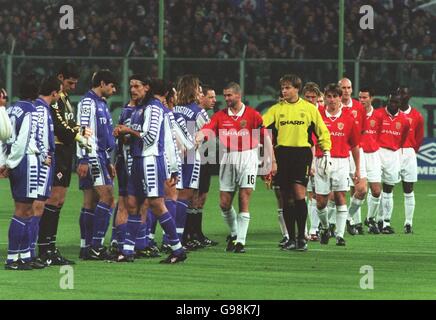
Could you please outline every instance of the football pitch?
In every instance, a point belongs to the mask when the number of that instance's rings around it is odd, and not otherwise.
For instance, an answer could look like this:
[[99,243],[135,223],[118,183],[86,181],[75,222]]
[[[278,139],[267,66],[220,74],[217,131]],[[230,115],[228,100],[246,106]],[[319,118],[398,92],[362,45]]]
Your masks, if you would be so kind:
[[[393,226],[396,231],[394,235],[375,235],[351,236],[346,234],[347,247],[336,247],[333,238],[326,247],[312,241],[307,252],[279,251],[277,244],[281,237],[277,221],[276,204],[272,191],[266,190],[260,178],[251,203],[251,219],[245,254],[224,253],[227,231],[218,207],[218,178],[213,176],[211,190],[204,212],[204,231],[210,238],[219,242],[218,246],[189,253],[185,263],[173,265],[160,265],[158,259],[137,260],[133,263],[83,262],[78,259],[79,247],[79,226],[78,221],[82,198],[75,176],[68,194],[66,203],[62,212],[58,234],[58,245],[63,255],[76,261],[72,269],[73,289],[61,289],[65,274],[56,265],[43,270],[21,271],[6,271],[1,264],[0,275],[0,299],[154,299],[158,300],[207,299],[287,300],[328,299],[436,299],[436,237],[435,224],[436,182],[421,181],[415,186],[416,204],[413,235],[405,235],[402,228],[404,219],[403,198],[400,186],[395,187]],[[7,232],[13,208],[8,181],[3,178],[0,182],[0,258],[3,264],[7,253]],[[373,289],[367,288],[373,275]],[[366,217],[366,204],[361,215]]]

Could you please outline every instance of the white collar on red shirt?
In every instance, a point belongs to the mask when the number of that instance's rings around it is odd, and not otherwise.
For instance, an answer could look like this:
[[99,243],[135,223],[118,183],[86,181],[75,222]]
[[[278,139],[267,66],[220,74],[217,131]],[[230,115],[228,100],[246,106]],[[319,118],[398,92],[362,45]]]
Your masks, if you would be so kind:
[[375,110],[373,106],[371,104],[371,111],[366,113],[367,116],[370,117],[371,117],[374,112],[374,110]]
[[409,105],[408,109],[404,111],[400,111],[403,113],[408,115],[408,113],[409,115],[412,109],[413,108]]
[[243,114],[245,110],[245,104],[242,103],[242,107],[241,108],[237,114],[234,114],[230,108],[228,108],[228,115],[231,116],[236,117],[234,116],[239,117],[241,117]]
[[325,112],[327,117],[330,118],[335,118],[334,120],[340,117],[342,113],[342,108],[340,108],[339,112],[337,114],[333,115],[330,114],[327,110],[326,108]]
[[351,108],[353,107],[353,102],[352,98],[350,98],[350,102],[347,104],[342,103],[343,108],[344,107]]

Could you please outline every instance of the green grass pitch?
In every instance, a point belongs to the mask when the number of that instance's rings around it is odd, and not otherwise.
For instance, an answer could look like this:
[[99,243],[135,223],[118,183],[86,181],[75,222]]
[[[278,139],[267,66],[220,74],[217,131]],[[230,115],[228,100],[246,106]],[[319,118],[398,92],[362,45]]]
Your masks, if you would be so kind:
[[[278,226],[275,200],[272,192],[266,190],[260,179],[252,198],[251,211],[252,216],[247,241],[247,254],[224,253],[227,230],[218,209],[218,177],[213,177],[210,195],[205,209],[204,230],[209,237],[220,242],[219,246],[190,253],[185,263],[176,265],[160,265],[156,259],[138,260],[130,264],[116,264],[104,262],[82,262],[77,258],[79,250],[79,230],[78,219],[82,198],[74,176],[61,217],[58,238],[58,246],[66,257],[75,259],[77,263],[74,267],[74,290],[60,289],[61,278],[60,267],[52,267],[42,270],[23,272],[0,270],[0,299],[214,299],[398,299],[436,299],[435,243],[436,239],[434,206],[436,194],[436,182],[421,181],[415,186],[416,206],[413,235],[404,235],[402,228],[404,218],[403,201],[400,186],[396,187],[393,220],[393,226],[398,233],[391,235],[346,236],[347,247],[336,247],[333,240],[327,247],[311,242],[307,252],[283,252],[278,249],[277,244],[281,237]],[[0,182],[0,257],[3,263],[6,257],[8,226],[13,210],[8,181],[3,178]],[[361,266],[370,265],[374,271],[374,288],[365,290],[360,288],[361,278],[366,275],[360,273]],[[366,217],[366,205],[362,214]]]

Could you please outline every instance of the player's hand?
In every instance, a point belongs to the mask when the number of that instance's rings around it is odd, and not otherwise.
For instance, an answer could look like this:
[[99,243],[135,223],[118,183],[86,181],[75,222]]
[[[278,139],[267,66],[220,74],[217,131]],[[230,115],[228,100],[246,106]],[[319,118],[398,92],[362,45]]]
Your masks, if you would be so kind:
[[116,170],[113,164],[110,164],[107,166],[109,174],[112,180],[116,177]]
[[118,137],[120,135],[120,131],[118,125],[113,131],[113,135],[114,137]]
[[324,176],[329,177],[331,173],[332,167],[332,162],[330,154],[330,151],[325,151],[322,158],[320,159],[319,164],[320,174]]
[[272,162],[271,175],[271,176],[275,176],[277,173],[277,163],[275,160]]
[[87,127],[84,127],[84,130],[82,131],[82,135],[84,138],[88,138],[92,136],[93,133],[91,128]]
[[171,177],[168,179],[168,183],[169,187],[174,187],[177,183],[179,178],[178,177],[178,173],[172,173]]
[[202,143],[204,139],[205,136],[203,132],[200,131],[196,134],[195,139],[195,148],[198,149],[198,148]]
[[0,169],[0,178],[7,178],[9,175],[9,169],[5,166],[1,166]]
[[359,184],[360,180],[360,170],[356,169],[356,170],[353,176],[353,181],[355,185]]
[[272,189],[272,173],[269,174],[262,177],[262,178],[264,181],[265,185],[268,190]]
[[87,176],[89,169],[89,165],[87,164],[79,164],[76,171],[80,179],[81,178],[85,178]]
[[132,130],[128,127],[124,125],[119,125],[115,128],[118,128],[118,133],[121,134],[126,134],[130,133],[130,130]]
[[48,156],[47,157],[44,162],[45,165],[50,166],[51,166],[52,160],[50,155]]

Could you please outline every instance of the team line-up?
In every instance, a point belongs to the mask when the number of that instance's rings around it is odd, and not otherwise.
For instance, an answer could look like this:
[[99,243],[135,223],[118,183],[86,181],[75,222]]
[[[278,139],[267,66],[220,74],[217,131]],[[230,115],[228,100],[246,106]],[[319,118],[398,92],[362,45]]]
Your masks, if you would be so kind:
[[[176,84],[134,73],[130,78],[130,100],[123,108],[117,125],[113,126],[112,119],[106,100],[116,92],[117,80],[111,71],[103,69],[92,76],[90,89],[77,104],[77,113],[69,100],[69,93],[75,89],[79,76],[77,69],[73,64],[65,63],[56,75],[39,82],[33,75],[24,76],[19,88],[19,100],[6,108],[8,97],[3,88],[0,94],[0,177],[9,177],[15,210],[9,226],[8,251],[5,269],[12,270],[42,269],[50,265],[66,265],[75,263],[61,255],[56,245],[59,218],[71,179],[74,154],[77,159],[76,171],[79,177],[79,187],[83,192],[83,202],[80,214],[80,258],[84,260],[108,260],[116,262],[132,262],[137,258],[159,257],[161,251],[169,254],[161,263],[177,263],[186,260],[187,252],[219,244],[205,236],[202,229],[203,210],[209,189],[213,164],[219,162],[219,204],[223,218],[229,229],[225,251],[244,254],[250,218],[250,198],[256,184],[256,177],[260,175],[268,187],[273,187],[277,198],[279,223],[283,238],[279,243],[283,250],[307,251],[309,239],[326,245],[333,236],[338,246],[345,246],[345,228],[352,235],[364,233],[360,209],[365,198],[368,202],[368,213],[364,222],[371,234],[390,234],[395,232],[390,225],[393,209],[393,188],[398,182],[403,181],[405,208],[404,233],[412,233],[412,222],[415,205],[413,186],[417,179],[416,155],[423,138],[423,118],[416,109],[409,106],[410,94],[408,87],[400,87],[389,95],[386,107],[374,109],[371,104],[374,93],[371,88],[361,88],[358,101],[351,98],[352,84],[348,78],[327,85],[322,93],[317,84],[310,82],[303,85],[299,76],[288,74],[280,79],[280,100],[262,115],[242,102],[241,87],[232,81],[223,90],[226,108],[215,112],[210,119],[207,111],[214,109],[216,98],[214,89],[200,82],[195,75],[183,75]],[[154,238],[157,222],[163,230],[162,246],[158,248]],[[104,246],[104,240],[112,218],[112,231],[110,247]],[[118,200],[114,199],[113,183],[116,176],[118,180]],[[238,214],[232,204],[237,193],[239,208]],[[351,188],[350,205],[347,207],[346,194]],[[310,221],[309,231],[306,225],[307,216]]]

